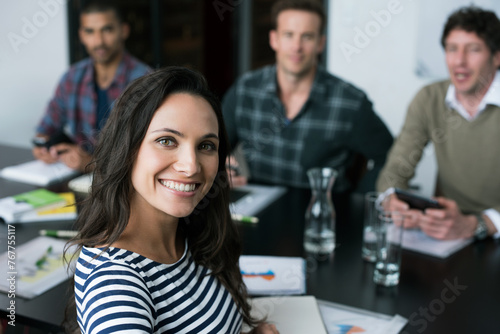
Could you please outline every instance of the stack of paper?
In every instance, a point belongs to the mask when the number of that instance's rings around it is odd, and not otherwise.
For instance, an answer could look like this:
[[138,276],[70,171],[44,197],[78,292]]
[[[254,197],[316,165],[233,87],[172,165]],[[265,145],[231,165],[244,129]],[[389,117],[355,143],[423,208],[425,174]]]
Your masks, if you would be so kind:
[[32,161],[13,166],[7,167],[0,170],[0,176],[4,178],[20,182],[41,186],[46,186],[53,183],[61,182],[78,175],[78,171],[74,170],[59,162],[52,164],[47,164],[39,160]]
[[11,196],[0,199],[0,219],[3,219],[7,223],[15,222],[20,220],[22,216],[28,214],[44,210],[61,207],[66,204],[66,199],[55,193],[45,189],[39,189],[12,196]]
[[303,258],[295,257],[259,256],[248,256],[242,255],[240,259],[239,263],[244,282],[250,295],[280,295],[305,294],[305,261]]

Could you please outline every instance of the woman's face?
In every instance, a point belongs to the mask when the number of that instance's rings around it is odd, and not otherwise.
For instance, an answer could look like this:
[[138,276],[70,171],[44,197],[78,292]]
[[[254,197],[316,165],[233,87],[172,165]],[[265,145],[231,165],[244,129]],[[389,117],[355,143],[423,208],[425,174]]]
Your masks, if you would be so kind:
[[218,122],[214,111],[208,102],[201,97],[184,93],[178,93],[168,96],[161,106],[157,109],[152,119],[133,166],[131,179],[134,190],[131,203],[132,209],[138,209],[141,214],[157,213],[179,218],[188,216],[211,188],[218,171],[218,148],[219,144],[218,131]]

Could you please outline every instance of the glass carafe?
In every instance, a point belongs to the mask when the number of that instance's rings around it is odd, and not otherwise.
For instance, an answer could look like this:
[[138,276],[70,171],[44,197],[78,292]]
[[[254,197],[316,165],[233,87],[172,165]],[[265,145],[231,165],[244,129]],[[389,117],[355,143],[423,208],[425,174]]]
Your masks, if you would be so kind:
[[331,254],[335,247],[335,228],[336,216],[331,197],[331,191],[337,175],[337,171],[327,166],[322,168],[313,168],[308,170],[307,174],[311,185],[312,195],[305,217],[304,248],[306,252],[319,255],[324,255]]

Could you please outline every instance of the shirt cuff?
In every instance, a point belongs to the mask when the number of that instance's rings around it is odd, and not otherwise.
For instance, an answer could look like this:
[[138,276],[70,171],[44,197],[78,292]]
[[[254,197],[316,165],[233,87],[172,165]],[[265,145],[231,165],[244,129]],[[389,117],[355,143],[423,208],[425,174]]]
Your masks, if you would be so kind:
[[484,213],[492,222],[495,226],[497,230],[497,231],[493,236],[493,238],[500,238],[500,214],[497,210],[493,209],[489,209],[482,212]]

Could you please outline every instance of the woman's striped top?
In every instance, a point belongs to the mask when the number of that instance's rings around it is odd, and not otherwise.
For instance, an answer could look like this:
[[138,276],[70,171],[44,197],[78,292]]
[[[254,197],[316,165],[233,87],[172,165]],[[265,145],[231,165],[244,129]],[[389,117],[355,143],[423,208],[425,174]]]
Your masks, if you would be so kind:
[[83,334],[124,332],[135,333],[241,333],[242,317],[230,294],[216,278],[208,274],[209,270],[195,263],[186,243],[185,252],[179,261],[173,264],[161,264],[134,252],[112,247],[103,253],[103,248],[83,248],[77,263],[75,275],[75,294],[77,309],[77,320]]

